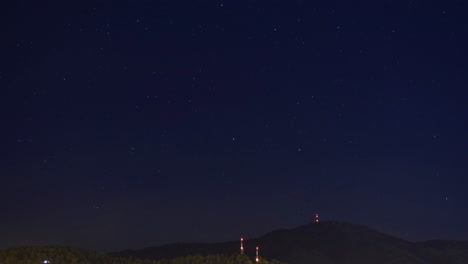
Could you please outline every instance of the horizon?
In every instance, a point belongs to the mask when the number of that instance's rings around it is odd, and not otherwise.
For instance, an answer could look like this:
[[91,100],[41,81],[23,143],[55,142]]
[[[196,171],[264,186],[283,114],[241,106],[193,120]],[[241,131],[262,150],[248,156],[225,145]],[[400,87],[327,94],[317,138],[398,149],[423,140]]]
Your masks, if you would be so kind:
[[[303,224],[293,227],[285,228],[281,228],[275,229],[259,235],[255,237],[243,237],[242,236],[244,243],[250,240],[257,240],[271,233],[274,233],[278,231],[292,231],[299,228],[307,226],[319,225],[328,224],[344,224],[356,227],[364,228],[369,229],[374,232],[383,234],[390,237],[403,240],[412,243],[422,243],[434,241],[463,242],[468,242],[468,240],[451,240],[435,238],[430,239],[413,241],[409,240],[384,232],[373,227],[361,224],[341,221],[335,220],[326,220],[328,221],[311,222]],[[74,246],[74,247],[88,250],[92,250],[106,254],[116,253],[128,251],[136,251],[149,249],[162,247],[167,246],[182,245],[186,244],[190,245],[194,244],[198,244],[202,245],[211,244],[238,243],[239,238],[236,240],[232,240],[214,241],[208,242],[186,241],[180,241],[147,246],[143,247],[134,248],[130,248],[117,249],[109,251],[104,251],[97,248],[90,248]],[[0,248],[0,250],[6,250],[10,248],[20,247],[18,248],[27,247],[70,247],[70,245],[50,244],[52,245],[20,245],[4,248]],[[256,246],[250,246],[250,248],[254,248]]]

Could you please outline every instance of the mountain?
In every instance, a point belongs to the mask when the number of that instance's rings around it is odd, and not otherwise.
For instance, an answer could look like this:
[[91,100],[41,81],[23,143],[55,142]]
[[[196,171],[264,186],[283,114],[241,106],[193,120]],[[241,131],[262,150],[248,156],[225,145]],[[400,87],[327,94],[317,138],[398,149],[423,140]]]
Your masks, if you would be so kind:
[[[449,264],[468,263],[468,242],[458,241],[430,241],[414,243],[379,232],[365,226],[339,222],[322,222],[309,224],[292,229],[277,230],[255,239],[249,239],[245,241],[245,254],[253,256],[256,245],[260,247],[261,256],[270,259],[275,259],[292,264],[303,264],[307,263],[320,264],[416,264]],[[157,259],[199,254],[231,254],[239,250],[239,241],[207,244],[206,243],[174,244],[136,250],[129,250],[111,253],[112,256]]]

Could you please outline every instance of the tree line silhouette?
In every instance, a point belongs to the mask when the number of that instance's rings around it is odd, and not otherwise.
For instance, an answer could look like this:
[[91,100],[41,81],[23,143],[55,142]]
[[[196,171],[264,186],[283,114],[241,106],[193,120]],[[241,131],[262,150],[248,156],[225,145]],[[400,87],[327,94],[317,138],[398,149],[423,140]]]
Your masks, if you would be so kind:
[[[70,247],[15,247],[0,251],[0,264],[43,264],[45,260],[53,264],[253,264],[253,261],[248,256],[239,254],[227,255],[220,254],[206,255],[196,255],[180,257],[170,259],[150,260],[138,259],[130,257],[112,257],[105,254],[90,250]],[[263,264],[287,264],[275,260],[269,261],[264,258],[259,261]]]

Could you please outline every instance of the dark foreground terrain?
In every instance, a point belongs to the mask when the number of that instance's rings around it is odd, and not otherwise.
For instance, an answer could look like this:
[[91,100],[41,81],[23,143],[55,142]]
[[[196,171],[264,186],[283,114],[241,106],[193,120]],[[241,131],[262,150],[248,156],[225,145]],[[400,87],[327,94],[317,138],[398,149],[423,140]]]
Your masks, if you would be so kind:
[[128,250],[107,254],[99,253],[95,251],[66,247],[16,247],[0,251],[0,264],[39,264],[48,259],[51,264],[222,264],[252,264],[255,260],[255,245],[261,246],[261,263],[282,264],[280,263],[299,264],[406,264],[468,264],[468,241],[429,241],[416,243],[410,242],[381,233],[364,226],[334,222],[324,222],[305,225],[294,229],[274,231],[258,238],[245,240],[245,255],[239,255],[239,241],[208,244],[197,243],[187,244],[174,244],[136,250]]
[[[203,255],[196,255],[156,260],[132,258],[133,257],[114,257],[94,251],[76,248],[66,247],[15,247],[0,252],[0,264],[42,264],[46,263],[55,264],[221,264],[253,264],[253,258],[245,255],[236,254],[226,255],[219,254]],[[275,260],[271,261],[262,258],[261,262],[267,264],[287,264]]]

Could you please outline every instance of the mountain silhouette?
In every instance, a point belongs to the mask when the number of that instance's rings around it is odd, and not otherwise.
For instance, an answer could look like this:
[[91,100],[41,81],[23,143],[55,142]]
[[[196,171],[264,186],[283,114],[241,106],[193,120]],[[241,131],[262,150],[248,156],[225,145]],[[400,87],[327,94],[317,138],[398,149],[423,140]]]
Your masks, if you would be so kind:
[[[304,264],[308,263],[317,264],[405,264],[460,264],[468,264],[468,241],[443,241],[439,240],[420,242],[411,242],[382,233],[365,226],[339,222],[322,222],[309,224],[295,228],[278,230],[257,238],[245,240],[245,254],[255,256],[255,246],[259,246],[262,258],[275,259],[292,264]],[[120,257],[131,257],[145,259],[154,259],[171,258],[199,254],[232,254],[239,251],[239,241],[218,243],[184,243],[172,244],[136,250],[126,250],[109,254]]]

